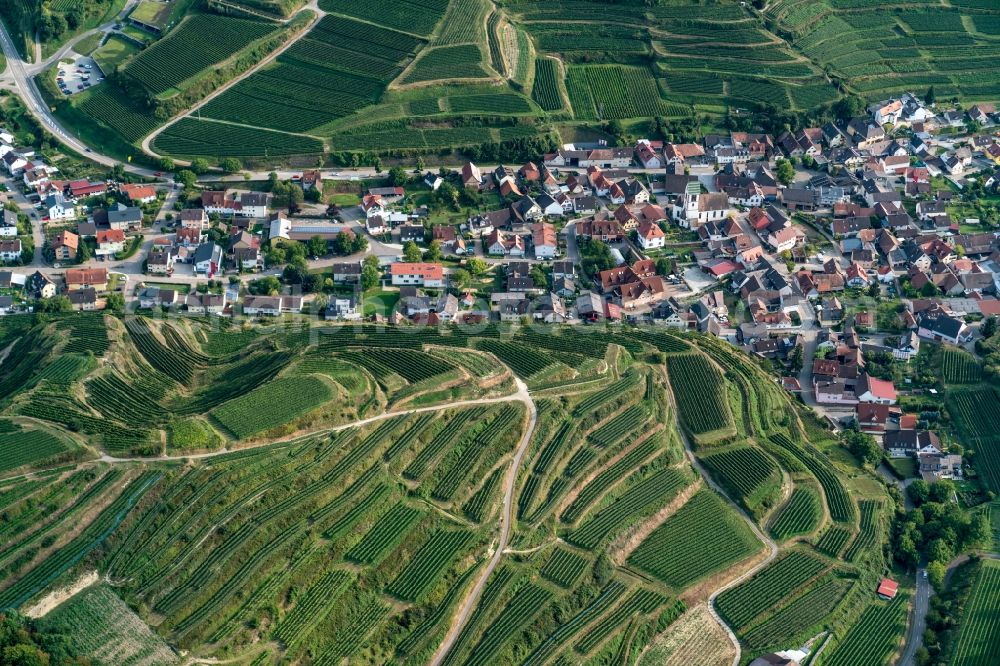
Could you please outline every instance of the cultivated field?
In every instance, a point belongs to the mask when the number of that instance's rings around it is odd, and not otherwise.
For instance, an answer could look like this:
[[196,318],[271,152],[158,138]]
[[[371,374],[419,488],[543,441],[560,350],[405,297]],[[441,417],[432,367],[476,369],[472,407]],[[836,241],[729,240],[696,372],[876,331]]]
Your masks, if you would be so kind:
[[1000,599],[1000,563],[994,560],[984,560],[973,584],[973,588],[965,608],[960,631],[952,662],[957,666],[978,666],[995,662],[997,641],[1000,640],[1000,626],[996,614],[996,609]]
[[[18,469],[42,468],[41,474],[0,479],[0,607],[21,607],[93,570],[114,586],[88,589],[49,613],[50,627],[92,626],[75,648],[101,662],[171,663],[175,654],[258,663],[429,662],[453,627],[455,640],[441,655],[444,664],[611,662],[658,658],[670,664],[692,659],[694,646],[713,646],[705,664],[732,649],[719,625],[706,621],[704,602],[765,548],[737,507],[712,489],[686,459],[682,431],[701,423],[683,410],[708,399],[726,415],[730,442],[696,449],[713,478],[762,524],[770,520],[782,477],[794,487],[771,530],[790,535],[810,533],[824,511],[819,481],[805,461],[819,460],[785,395],[772,392],[752,363],[707,339],[660,332],[541,330],[495,327],[471,334],[455,328],[405,330],[388,327],[209,327],[196,318],[166,321],[85,313],[42,320],[9,316],[0,323],[0,345],[15,344],[0,370],[0,426],[12,435],[39,430],[113,456],[148,456],[139,460],[53,460],[44,442],[33,442]],[[884,503],[862,497],[854,520],[838,523],[839,547],[787,546],[775,561],[716,599],[716,607],[751,654],[800,641],[828,622],[838,627],[836,654],[886,647],[886,636],[857,635],[849,609],[869,605],[863,581],[883,568],[879,530]],[[488,566],[500,525],[510,520],[510,540],[494,566]],[[482,592],[459,627],[452,624],[470,589],[481,580]],[[755,418],[729,397],[746,391],[746,403],[778,408]],[[683,377],[717,384],[688,395]],[[21,417],[38,419],[30,429],[14,430]],[[513,452],[523,445],[522,463],[512,471]],[[716,363],[734,369],[723,377]],[[501,501],[509,492],[510,516]]]

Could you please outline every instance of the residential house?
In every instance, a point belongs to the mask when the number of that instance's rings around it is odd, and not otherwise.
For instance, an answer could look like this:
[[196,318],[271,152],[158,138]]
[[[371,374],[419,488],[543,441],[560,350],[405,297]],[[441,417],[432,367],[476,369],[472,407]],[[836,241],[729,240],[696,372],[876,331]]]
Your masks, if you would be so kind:
[[11,237],[18,235],[18,216],[16,212],[4,209],[0,221],[0,236]]
[[213,277],[220,272],[222,268],[223,252],[222,248],[213,242],[206,242],[198,246],[193,255],[192,259],[195,274],[204,275],[210,278]]
[[22,252],[22,244],[20,239],[0,239],[0,262],[7,263],[20,263]]
[[321,193],[323,189],[322,182],[322,175],[320,171],[316,169],[311,170],[304,170],[300,182],[301,186],[304,191],[308,191],[312,189],[318,189]]
[[463,187],[479,189],[482,185],[483,179],[482,174],[479,168],[471,162],[467,162],[462,168],[461,173],[461,179]]
[[95,251],[95,255],[100,258],[106,259],[124,251],[126,241],[124,232],[118,229],[101,229],[96,232],[96,238],[97,246]]
[[331,298],[327,306],[324,316],[327,319],[354,321],[360,320],[362,316],[357,299],[353,296],[336,296]]
[[[548,194],[541,194],[536,200],[537,205],[541,208],[542,216],[553,217],[563,216],[567,212],[562,204],[554,197]],[[566,198],[567,202],[570,199]]]
[[640,246],[645,250],[657,249],[665,247],[665,234],[658,224],[643,221],[639,226],[637,232]]
[[107,289],[108,277],[108,271],[104,268],[76,268],[66,270],[64,276],[67,291],[72,291],[92,287],[100,291],[104,291]]
[[[225,291],[220,294],[205,293],[207,294],[190,293],[186,297],[184,303],[188,312],[192,314],[219,315],[223,314],[228,303],[227,295]],[[220,253],[221,255],[221,248],[219,248]]]
[[359,284],[362,271],[362,264],[358,261],[354,262],[340,262],[334,263],[331,267],[332,278],[336,284]]
[[197,246],[204,242],[206,238],[206,234],[200,226],[194,226],[190,227],[182,227],[178,229],[175,235],[176,244],[188,247]]
[[536,223],[532,226],[532,243],[535,256],[538,259],[551,259],[556,256],[558,249],[558,243],[555,229],[552,224],[542,222]]
[[917,317],[917,333],[920,337],[936,341],[945,341],[956,345],[964,343],[969,337],[968,327],[963,320],[946,314],[942,312],[924,312]]
[[98,209],[94,211],[94,221],[98,228],[105,227],[113,230],[128,231],[138,230],[142,226],[143,220],[143,214],[141,208],[137,207],[128,207],[118,204],[115,208],[109,209]]
[[50,221],[62,221],[75,219],[77,216],[77,209],[74,203],[70,203],[60,192],[56,192],[47,196],[44,202],[44,208]]
[[25,293],[30,297],[36,299],[41,299],[50,298],[56,295],[56,286],[54,282],[45,275],[38,271],[36,271],[27,279],[25,287]]
[[394,286],[419,286],[431,288],[440,288],[445,286],[444,268],[441,264],[425,263],[416,263],[396,262],[391,265],[390,270],[391,281]]
[[231,194],[226,191],[203,191],[202,196],[202,206],[208,214],[216,214],[226,217],[259,218],[267,217],[270,200],[270,195],[262,192],[235,192]]
[[855,388],[855,392],[859,401],[866,403],[874,403],[888,405],[892,405],[896,403],[897,395],[895,387],[891,381],[876,378],[866,373],[862,373],[859,377]]
[[517,234],[508,233],[499,229],[495,229],[487,236],[486,243],[486,250],[489,255],[500,256],[525,257],[525,247],[524,238]]
[[71,181],[66,188],[69,192],[70,196],[75,199],[105,194],[108,188],[106,182],[90,182],[86,180],[78,180],[76,181]]
[[209,217],[205,209],[184,209],[179,212],[178,216],[180,227],[185,228],[193,228],[203,230],[207,230],[210,225]]
[[945,454],[933,445],[929,445],[920,449],[917,453],[918,471],[924,480],[931,483],[942,479],[963,479],[962,464],[962,456],[955,454]]
[[886,432],[883,441],[883,447],[890,457],[899,458],[916,456],[918,452],[928,446],[933,446],[940,451],[941,445],[935,432],[910,429],[901,429],[899,430]]
[[295,296],[248,296],[243,300],[242,311],[244,315],[253,317],[264,316],[277,316],[284,313],[294,313],[301,312],[302,298]]
[[172,248],[168,247],[158,249],[154,249],[147,255],[147,272],[151,274],[168,275],[172,273],[176,259],[176,256]]
[[134,205],[136,204],[149,203],[156,200],[156,189],[151,185],[129,184],[122,184],[119,189],[129,200]]
[[73,310],[78,311],[92,311],[97,309],[97,293],[94,288],[90,287],[76,290],[68,291],[66,295],[70,302]]

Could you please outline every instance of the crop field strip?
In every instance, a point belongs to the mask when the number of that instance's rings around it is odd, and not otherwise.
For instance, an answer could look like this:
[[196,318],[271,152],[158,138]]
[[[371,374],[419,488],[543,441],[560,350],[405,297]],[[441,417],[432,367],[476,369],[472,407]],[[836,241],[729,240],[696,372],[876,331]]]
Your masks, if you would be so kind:
[[667,504],[685,487],[691,483],[691,475],[675,469],[663,468],[632,484],[625,490],[619,494],[606,506],[583,520],[578,528],[572,531],[565,539],[580,548],[591,549],[596,548],[614,534],[626,528],[636,517],[648,514],[653,510]]
[[765,452],[751,445],[709,453],[699,459],[713,477],[724,488],[731,498],[743,505],[751,514],[758,515],[763,512],[765,504],[780,493],[781,474],[777,465]]
[[348,16],[403,32],[407,32],[424,37],[429,35],[443,16],[449,4],[449,0],[394,0],[390,3],[376,2],[369,0],[320,0],[319,5],[322,10]]
[[[276,63],[246,78],[206,105],[199,115],[265,128],[290,132],[317,132],[321,126],[377,102],[388,85],[423,42],[417,38],[341,16],[328,15],[276,59]],[[284,155],[307,151],[288,150]]]
[[694,436],[729,430],[733,427],[732,417],[725,394],[723,379],[717,368],[703,355],[695,353],[669,354],[667,362],[668,373],[683,424]]
[[837,522],[853,522],[855,515],[855,505],[842,481],[831,471],[829,462],[823,460],[815,449],[803,447],[796,444],[785,435],[771,435],[771,441],[789,452],[797,459],[816,477],[823,489],[831,516]]
[[942,378],[946,384],[978,384],[982,379],[982,369],[978,361],[970,354],[960,349],[947,346],[941,350]]
[[949,391],[945,401],[949,414],[964,437],[964,442],[975,448],[978,460],[977,469],[993,492],[1000,492],[1000,437],[997,433],[995,424],[1000,416],[1000,397],[992,387],[978,387],[966,389],[958,389]]
[[804,585],[827,570],[829,566],[823,559],[808,554],[803,551],[793,550],[783,555],[776,561],[744,583],[738,586],[725,591],[716,600],[716,606],[729,625],[737,629],[744,629],[764,614],[774,608]]
[[1000,640],[1000,619],[997,615],[996,611],[1000,598],[1000,565],[997,561],[986,559],[981,564],[964,611],[964,615],[956,644],[952,663],[956,666],[984,666],[995,662],[997,641]]
[[817,490],[813,486],[797,484],[787,502],[777,510],[771,519],[768,528],[772,536],[779,541],[800,535],[811,533],[817,528],[822,517],[822,504]]
[[816,543],[816,547],[819,551],[832,557],[837,558],[850,539],[853,533],[851,528],[841,525],[835,525],[829,527],[820,537]]
[[[98,585],[84,591],[63,603],[44,617],[42,624],[46,632],[73,636],[73,647],[88,657],[102,663],[114,663],[123,666],[137,666],[141,664],[166,664],[176,662],[177,656],[162,638],[157,635],[106,585]],[[86,632],[76,631],[83,626],[88,627]]]
[[[968,99],[995,99],[998,89],[996,83],[983,74],[984,64],[995,58],[1000,46],[995,42],[996,5],[953,3],[953,8],[927,7],[925,3],[909,2],[905,14],[897,16],[881,7],[865,4],[833,5],[833,11],[808,14],[805,4],[786,9],[787,3],[780,2],[769,8],[768,13],[780,28],[792,33],[794,47],[818,65],[845,79],[849,85],[866,97],[879,98],[904,90],[934,85],[938,93]],[[966,48],[974,58],[959,57]]]
[[0,451],[0,473],[9,471],[25,465],[37,464],[43,461],[50,460],[72,450],[68,442],[44,430],[19,430],[6,430],[0,437],[3,441],[3,445]]
[[859,502],[860,518],[860,529],[858,534],[844,554],[844,559],[850,562],[855,562],[868,551],[881,545],[881,536],[886,530],[883,519],[883,505],[881,501],[869,499]]
[[761,622],[739,633],[741,641],[754,651],[764,651],[777,648],[782,645],[799,638],[802,634],[826,621],[846,594],[851,583],[848,579],[828,576],[811,586],[808,590],[767,617]]
[[863,611],[859,619],[832,649],[828,647],[819,663],[823,666],[846,666],[861,663],[883,663],[896,649],[906,629],[908,596],[901,591],[891,602],[875,602]]
[[674,514],[652,532],[627,559],[629,565],[648,573],[672,588],[679,590],[716,571],[734,564],[760,550],[761,544],[744,521],[717,496],[710,491],[701,489]]
[[188,17],[165,37],[141,52],[122,70],[125,76],[142,84],[154,95],[159,95],[175,87],[204,70],[219,64],[251,43],[275,31],[275,25],[269,22],[207,14],[195,14]]
[[118,497],[105,509],[78,535],[20,578],[0,592],[0,607],[14,607],[18,606],[37,593],[99,546],[123,520],[128,511],[150,487],[163,477],[161,473],[153,471],[146,471],[130,483]]
[[583,487],[571,504],[560,514],[560,520],[565,523],[574,523],[600,496],[625,477],[640,464],[656,452],[658,448],[658,440],[653,437],[649,437],[638,444],[618,460],[604,469]]
[[547,562],[540,570],[540,574],[545,578],[564,588],[571,589],[583,574],[585,568],[589,563],[587,559],[581,555],[568,549],[557,547]]

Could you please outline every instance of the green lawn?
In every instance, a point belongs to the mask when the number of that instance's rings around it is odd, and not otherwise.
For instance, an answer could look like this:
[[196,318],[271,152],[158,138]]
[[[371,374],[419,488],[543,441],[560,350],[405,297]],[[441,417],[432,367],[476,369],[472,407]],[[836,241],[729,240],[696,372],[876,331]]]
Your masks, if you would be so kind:
[[94,60],[105,74],[110,74],[120,65],[140,50],[134,44],[117,36],[113,35],[108,38],[107,42],[93,53]]
[[363,315],[367,317],[376,314],[387,316],[394,310],[399,298],[399,291],[389,291],[376,288],[363,293]]
[[80,40],[73,46],[72,50],[81,55],[90,55],[100,44],[104,34],[99,32],[90,35]]
[[168,283],[144,282],[146,287],[156,287],[162,289],[171,289],[182,295],[185,295],[189,293],[191,288],[189,284],[174,284]]
[[900,478],[909,478],[917,476],[917,466],[915,458],[887,458],[887,463]]

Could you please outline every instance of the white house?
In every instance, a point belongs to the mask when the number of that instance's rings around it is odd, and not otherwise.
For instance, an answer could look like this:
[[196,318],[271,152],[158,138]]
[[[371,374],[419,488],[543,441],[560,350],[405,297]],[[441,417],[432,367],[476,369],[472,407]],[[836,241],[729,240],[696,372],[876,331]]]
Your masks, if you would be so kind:
[[209,277],[213,277],[221,268],[223,253],[222,248],[214,243],[208,243],[200,244],[195,252],[193,257],[194,271],[197,274],[203,274]]
[[390,273],[392,284],[398,286],[422,286],[432,288],[439,288],[445,285],[444,269],[442,265],[430,263],[416,263],[399,262],[391,264]]
[[71,220],[77,218],[77,211],[75,205],[67,202],[61,193],[56,192],[48,196],[45,201],[44,206],[48,213],[49,221]]
[[17,262],[21,259],[22,247],[21,239],[6,239],[0,241],[0,261],[6,263]]
[[0,236],[6,236],[8,237],[17,236],[18,232],[17,225],[17,213],[5,209],[3,212],[2,218],[0,218]]
[[532,226],[532,238],[534,251],[536,259],[551,259],[555,257],[558,249],[558,245],[557,238],[554,226],[548,223],[537,223]]
[[640,224],[637,231],[639,242],[642,248],[646,250],[661,248],[665,247],[665,235],[659,225],[645,221]]

